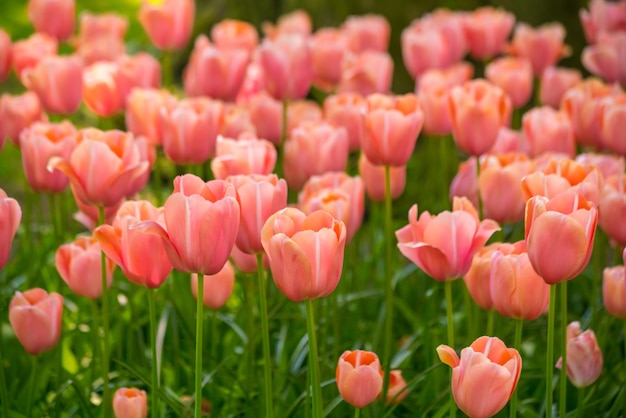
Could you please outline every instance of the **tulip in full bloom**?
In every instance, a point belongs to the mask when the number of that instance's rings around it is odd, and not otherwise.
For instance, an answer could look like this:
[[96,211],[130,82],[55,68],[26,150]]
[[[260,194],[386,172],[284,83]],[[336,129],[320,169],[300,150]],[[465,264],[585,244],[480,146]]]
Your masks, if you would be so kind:
[[45,33],[61,41],[66,40],[73,33],[75,16],[75,0],[30,0],[28,6],[28,17],[33,24],[37,32]]
[[19,147],[19,142],[20,134],[25,128],[38,121],[43,121],[47,119],[42,109],[41,103],[37,95],[30,90],[20,95],[15,95],[3,94],[0,98],[0,148],[1,150],[5,139],[9,139],[15,145]]
[[266,222],[261,231],[261,241],[269,260],[273,278],[279,290],[290,300],[296,302],[328,296],[337,286],[342,272],[346,234],[346,228],[343,222],[338,221],[325,211],[320,210],[307,215],[295,208],[285,208],[272,215]]
[[523,23],[517,23],[515,29],[509,52],[515,56],[525,58],[530,61],[535,76],[540,76],[547,68],[552,67],[564,56],[569,55],[569,49],[563,44],[566,32],[564,27],[559,23],[551,23],[545,24],[537,28],[533,28],[527,24]]
[[[113,397],[113,411],[116,418],[147,418],[148,416],[147,395],[145,391],[134,388],[120,388],[115,393]],[[156,394],[152,396],[157,396]]]
[[22,213],[21,209],[17,200],[8,197],[6,193],[0,188],[0,225],[2,226],[0,229],[0,270],[7,264],[13,240],[20,224]]
[[[612,267],[608,267],[603,270],[603,300],[606,311],[610,314],[620,319],[626,319],[626,270],[623,264]],[[623,254],[626,259],[626,248]]]
[[413,205],[409,212],[409,225],[397,230],[398,247],[402,253],[435,280],[444,281],[461,278],[466,274],[470,267],[474,256],[484,245],[493,233],[500,229],[496,222],[489,220],[479,221],[476,211],[471,203],[465,198],[455,198],[452,212],[446,211],[432,217],[429,212],[423,212],[417,219],[417,205]]
[[347,402],[357,408],[362,408],[373,402],[379,395],[382,390],[383,382],[383,373],[378,356],[373,352],[361,350],[356,350],[352,351],[345,351],[340,358],[336,370],[336,381],[339,392],[342,398]]
[[541,104],[549,106],[558,110],[563,96],[568,89],[574,86],[582,81],[582,76],[579,70],[569,68],[559,67],[550,67],[545,69],[541,75],[539,96]]
[[485,77],[491,82],[502,89],[509,97],[513,108],[518,109],[524,106],[529,100],[533,92],[533,75],[531,63],[526,58],[506,57],[502,57],[494,60],[485,67]]
[[[233,266],[230,261],[227,261],[223,268],[217,273],[213,275],[204,275],[203,278],[203,305],[210,309],[216,310],[222,307],[229,299],[233,291],[235,279],[235,271]],[[191,290],[193,295],[197,300],[198,284],[198,275],[194,273],[191,278]]]
[[[596,381],[602,372],[603,362],[602,352],[599,346],[594,332],[591,330],[581,331],[581,325],[577,320],[567,325],[567,344],[566,348],[567,362],[567,374],[572,384],[578,388],[582,388],[590,385]],[[559,359],[556,365],[557,368],[561,368],[562,359]]]
[[500,411],[506,404],[515,390],[521,373],[522,361],[520,354],[515,348],[509,348],[497,337],[481,336],[468,347],[462,350],[460,360],[453,348],[443,345],[437,346],[437,352],[441,361],[453,368],[452,373],[452,392],[457,406],[465,413],[473,418],[488,418]]
[[492,7],[481,7],[468,14],[464,22],[464,26],[468,47],[471,55],[475,58],[481,60],[492,58],[505,50],[506,46],[506,42],[515,23],[515,16],[511,13],[507,12],[502,9],[496,9]]
[[[374,201],[381,202],[385,200],[385,167],[380,165],[374,165],[368,160],[364,153],[361,153],[358,163],[358,170],[360,175],[363,180],[366,192],[370,199]],[[405,189],[406,183],[406,165],[400,166],[390,166],[390,194],[392,199],[396,199],[401,196]]]
[[188,42],[192,32],[195,12],[195,2],[192,0],[166,0],[158,4],[144,0],[141,4],[141,8],[139,12],[138,19],[154,45],[161,50],[177,50],[183,48]]
[[16,292],[9,305],[9,320],[17,338],[29,354],[38,355],[53,348],[57,343],[60,337],[62,325],[63,297],[57,293],[47,293],[44,289],[35,288],[22,292]]

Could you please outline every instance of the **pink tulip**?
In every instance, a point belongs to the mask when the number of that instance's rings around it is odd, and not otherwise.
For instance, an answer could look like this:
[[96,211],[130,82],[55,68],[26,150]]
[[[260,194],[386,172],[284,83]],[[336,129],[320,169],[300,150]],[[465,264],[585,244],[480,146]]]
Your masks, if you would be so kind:
[[[603,364],[603,357],[594,332],[591,330],[582,331],[580,322],[576,321],[570,323],[567,327],[567,344],[566,348],[567,362],[567,374],[572,384],[579,388],[583,388],[592,384],[596,381],[602,372]],[[560,357],[555,367],[561,368],[562,359]]]
[[626,270],[623,264],[618,266],[608,267],[603,270],[603,300],[606,311],[610,314],[620,319],[626,319],[626,285],[625,276]]
[[195,2],[192,0],[166,0],[159,4],[155,4],[148,1],[142,1],[140,10],[138,16],[139,21],[154,45],[161,50],[175,50],[182,49],[188,42],[192,33],[195,10]]
[[63,297],[57,293],[47,293],[44,289],[35,288],[25,291],[24,293],[17,291],[9,305],[9,320],[17,338],[28,353],[32,355],[38,355],[53,348],[57,343],[60,337],[62,327]]
[[342,398],[348,403],[357,408],[362,408],[376,400],[382,390],[383,382],[383,373],[378,356],[373,352],[361,350],[345,351],[341,356],[338,362],[336,370],[336,381],[339,392]]
[[289,103],[287,111],[287,138],[290,138],[293,134],[294,130],[305,123],[312,124],[323,124],[322,110],[319,104],[312,100],[296,100]]
[[[204,285],[203,290],[203,305],[210,309],[216,310],[221,308],[228,300],[232,294],[235,280],[235,273],[233,265],[228,260],[223,268],[216,274],[203,276]],[[193,295],[197,300],[198,275],[194,273],[191,279],[191,290]]]
[[545,69],[541,75],[540,86],[540,103],[557,109],[560,107],[561,101],[566,91],[582,81],[582,76],[579,70],[560,67],[550,67]]
[[571,157],[575,156],[576,150],[576,146],[572,124],[565,112],[557,111],[550,107],[544,106],[545,107],[534,108],[525,113],[522,120],[522,127],[530,149],[530,155],[535,157],[547,152],[551,152],[562,153]]
[[282,104],[265,92],[262,92],[253,96],[249,99],[248,106],[250,114],[250,118],[252,123],[255,127],[258,137],[265,139],[277,145],[279,144],[281,138],[282,126]]
[[[80,296],[92,299],[96,299],[102,296],[102,290],[101,247],[97,240],[89,235],[76,238],[72,243],[64,244],[57,249],[55,260],[56,267],[59,274],[73,292]],[[111,286],[115,264],[111,259],[106,258],[106,275],[107,289]]]
[[176,104],[176,98],[166,90],[147,89],[135,88],[130,93],[127,98],[125,116],[126,126],[129,132],[133,133],[137,137],[142,136],[146,138],[148,142],[154,145],[160,145],[162,135],[158,123],[159,117],[162,107],[167,114]]
[[29,19],[33,24],[37,32],[45,33],[61,41],[68,39],[73,32],[74,28],[75,12],[75,0],[30,0],[28,4],[28,15]]
[[34,33],[29,38],[14,42],[12,49],[12,65],[18,78],[22,79],[22,73],[26,70],[35,67],[40,60],[47,56],[52,56],[57,55],[58,43],[56,39],[48,35],[41,33]]
[[163,222],[162,217],[162,210],[155,207],[148,201],[130,201],[124,202],[117,212],[112,225],[102,225],[95,229],[94,234],[104,253],[116,264],[121,268],[126,278],[135,284],[152,288],[156,288],[162,285],[171,271],[172,267],[160,237],[131,228],[135,224],[145,221]]
[[484,246],[486,242],[494,232],[500,229],[496,222],[489,220],[479,221],[476,211],[471,203],[466,198],[454,198],[453,212],[446,211],[434,216],[424,211],[417,220],[417,205],[413,205],[409,212],[409,225],[397,230],[398,247],[402,253],[435,280],[444,281],[462,278],[470,268],[474,256],[478,250]]
[[291,301],[296,302],[328,296],[337,286],[342,272],[346,234],[345,225],[324,211],[317,211],[307,215],[295,208],[285,208],[272,215],[266,222],[261,231],[261,241],[269,260],[272,276],[277,287]]
[[322,28],[317,31],[312,39],[311,44],[312,63],[314,74],[314,84],[324,90],[329,91],[335,88],[341,78],[342,61],[347,51],[348,38],[346,34],[338,29],[332,28]]
[[101,224],[112,224],[115,218],[117,212],[126,199],[121,200],[113,206],[108,206],[104,207],[104,222],[100,219],[99,208],[95,206],[82,202],[76,195],[73,189],[72,192],[73,196],[79,212],[74,213],[73,218],[89,230],[92,231]]
[[412,93],[401,96],[389,96],[375,95],[368,97],[369,111],[363,116],[365,120],[362,148],[369,161],[376,165],[402,166],[406,165],[412,154],[419,134],[423,124],[424,116],[416,96]]
[[347,54],[341,62],[341,78],[337,90],[339,93],[350,92],[356,92],[365,96],[376,93],[389,93],[391,88],[391,83],[393,72],[393,62],[391,57],[387,52],[369,51],[365,51],[357,54]]
[[484,153],[494,145],[501,127],[509,125],[511,113],[511,101],[502,89],[482,79],[478,79],[467,82],[461,86],[454,87],[450,92],[449,105],[454,141],[463,152],[476,156]]
[[83,66],[80,58],[76,56],[46,56],[39,61],[35,67],[22,73],[22,81],[28,88],[37,94],[45,110],[52,113],[70,114],[75,112],[79,107],[81,101],[83,88],[82,77]]
[[[364,153],[361,152],[358,163],[358,170],[360,175],[363,180],[367,194],[373,201],[381,202],[385,200],[385,167],[373,164],[369,161]],[[401,196],[404,191],[406,184],[406,166],[390,166],[390,189],[391,198],[395,200]]]
[[221,101],[199,98],[191,98],[182,100],[168,109],[161,106],[159,117],[159,126],[164,153],[174,164],[202,164],[214,156],[217,136],[223,125],[224,119],[224,107]]
[[290,189],[300,190],[304,184],[311,176],[333,171],[343,171],[347,164],[349,149],[347,134],[344,128],[336,128],[327,123],[304,123],[294,129],[289,140],[285,143],[284,150],[285,155],[284,166],[284,174]]
[[488,152],[488,153],[493,154],[520,153],[528,154],[528,144],[523,132],[518,131],[505,127],[501,127],[499,131],[494,144]]
[[77,134],[77,144],[68,160],[57,157],[51,159],[48,164],[49,170],[56,168],[63,172],[69,177],[71,186],[77,197],[84,202],[93,205],[113,206],[124,198],[137,192],[139,188],[137,181],[149,169],[150,163],[142,159],[140,151],[132,135],[121,131],[101,131],[94,128],[81,129]]
[[592,73],[601,77],[611,83],[616,82],[626,87],[626,32],[617,32],[612,34],[601,33],[596,44],[587,47],[583,50],[582,59],[584,67]]
[[552,67],[564,56],[569,54],[568,48],[564,43],[566,32],[562,24],[558,23],[550,23],[534,28],[524,23],[517,23],[515,29],[509,52],[515,56],[525,58],[530,61],[535,76],[540,76],[547,68]]
[[9,198],[5,192],[0,188],[0,224],[2,227],[0,230],[0,269],[4,268],[9,258],[12,243],[20,223],[22,212],[19,203],[14,198]]
[[389,383],[389,387],[387,393],[385,403],[390,404],[397,404],[401,402],[408,394],[409,390],[407,384],[405,380],[402,376],[401,370],[393,370],[390,372]]
[[211,162],[211,169],[215,178],[224,180],[229,176],[254,174],[267,175],[271,173],[274,169],[277,157],[277,153],[274,147],[270,142],[263,139],[249,138],[235,140],[219,136],[217,141],[216,150],[216,155]]
[[601,172],[603,178],[607,179],[612,176],[616,175],[620,175],[626,171],[626,162],[624,157],[611,154],[591,153],[581,153],[576,156],[575,161],[576,162],[586,167],[594,167]]
[[125,94],[130,90],[130,81],[122,74],[118,65],[112,62],[99,61],[85,68],[83,72],[83,99],[87,107],[98,116],[110,116],[124,109],[126,102],[126,98]]
[[248,107],[231,103],[225,103],[225,111],[224,124],[220,132],[220,135],[227,138],[239,138],[243,136],[256,137],[256,128],[252,122],[250,112]]
[[368,14],[369,15],[351,16],[346,19],[342,26],[342,30],[346,35],[348,39],[348,46],[351,51],[358,53],[370,50],[371,51],[383,52],[387,51],[388,47],[391,29],[390,25],[386,18],[382,15]]
[[21,132],[33,123],[47,120],[46,116],[43,112],[38,96],[32,92],[28,91],[20,95],[15,95],[3,94],[0,98],[0,149],[2,149],[5,139],[9,139],[14,145],[19,147],[19,140]]
[[82,60],[85,65],[90,65],[100,61],[115,61],[126,53],[126,46],[123,39],[119,39],[115,37],[99,37],[83,40],[79,38],[79,39],[75,41],[75,52]]
[[624,129],[626,122],[626,94],[621,94],[609,97],[602,100],[599,112],[600,128],[603,147],[622,156],[626,156],[626,133]]
[[510,97],[512,106],[517,109],[522,107],[528,102],[532,95],[533,91],[533,73],[531,63],[526,58],[502,57],[494,60],[486,66],[485,71],[486,78],[495,85],[501,88]]
[[626,209],[626,175],[622,174],[618,174],[607,178],[601,195],[598,207],[599,211],[599,224],[603,231],[608,235],[610,239],[622,246],[626,245],[626,224],[623,220]]
[[86,11],[81,13],[80,18],[80,23],[79,38],[83,40],[102,38],[107,38],[112,37],[123,41],[128,28],[128,19],[122,15],[114,13],[108,13],[94,14]]
[[161,67],[158,61],[150,54],[144,52],[140,52],[134,55],[122,55],[118,57],[115,62],[119,67],[122,74],[129,80],[128,87],[122,94],[125,102],[128,95],[133,88],[158,88],[161,84]]
[[622,1],[591,0],[589,3],[589,11],[581,9],[579,13],[580,20],[588,43],[592,44],[596,42],[599,34],[616,32],[622,30],[626,30],[626,3]]
[[515,16],[511,13],[507,12],[502,9],[496,9],[492,7],[481,7],[468,14],[464,23],[465,34],[470,54],[476,59],[481,60],[492,58],[505,50],[507,40],[515,23]]
[[174,193],[166,200],[164,207],[164,227],[154,221],[146,221],[134,226],[141,230],[162,236],[168,257],[174,268],[182,272],[210,275],[218,273],[224,266],[233,247],[240,223],[240,208],[237,202],[235,188],[230,184],[221,180],[205,182],[198,177],[190,174],[174,178]]
[[525,234],[529,259],[536,272],[549,284],[554,284],[567,280],[571,280],[582,272],[590,260],[598,217],[598,209],[590,204],[572,188],[551,199],[543,196],[535,196],[527,201],[525,219]]
[[147,418],[148,416],[147,395],[145,391],[134,388],[120,388],[115,393],[113,397],[113,411],[116,418]]
[[297,9],[279,17],[276,26],[268,22],[263,22],[262,28],[266,38],[274,39],[283,35],[293,35],[300,36],[304,38],[308,38],[312,31],[312,23],[311,18],[305,10]]
[[0,82],[6,79],[10,73],[12,60],[12,47],[10,35],[2,29],[0,29]]
[[345,128],[348,134],[350,151],[354,151],[360,149],[363,132],[363,119],[360,115],[367,110],[367,103],[362,95],[355,93],[342,93],[334,95],[329,95],[324,99],[323,108],[324,119],[333,125]]
[[452,368],[452,392],[457,406],[465,413],[474,418],[487,418],[496,414],[506,405],[516,388],[522,368],[522,360],[518,351],[513,348],[508,348],[499,338],[483,336],[475,340],[470,347],[462,349],[460,360],[453,348],[443,345],[437,346],[437,352],[441,361]]
[[[258,267],[256,254],[251,254],[245,253],[238,248],[237,245],[234,245],[230,255],[233,262],[239,271],[246,273],[258,273]],[[264,269],[269,269],[269,264],[267,260],[267,255],[263,255],[264,263]]]
[[76,129],[72,123],[66,120],[59,123],[36,122],[22,132],[20,136],[20,146],[22,153],[22,160],[25,176],[28,183],[35,192],[59,193],[67,187],[69,180],[65,174],[56,169],[51,172],[47,169],[48,162],[53,156],[68,160],[76,144]]
[[[414,79],[419,79],[427,70],[443,69],[447,68],[454,64],[459,58],[453,55],[455,48],[447,43],[449,40],[440,26],[427,23],[421,19],[415,21],[408,27],[403,30],[401,35],[402,49],[402,55],[405,66]],[[466,42],[463,36],[462,43]]]
[[216,46],[220,49],[243,49],[252,54],[259,42],[258,34],[254,26],[248,22],[231,19],[225,19],[212,26],[211,30],[211,39]]

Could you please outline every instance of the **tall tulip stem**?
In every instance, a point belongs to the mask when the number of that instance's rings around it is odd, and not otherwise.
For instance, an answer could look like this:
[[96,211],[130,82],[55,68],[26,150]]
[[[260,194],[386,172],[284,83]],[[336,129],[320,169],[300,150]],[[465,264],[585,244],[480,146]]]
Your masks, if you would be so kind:
[[167,89],[171,88],[173,85],[173,68],[172,55],[172,51],[164,50],[162,56],[162,86]]
[[[107,280],[106,257],[103,251],[101,251],[101,269],[102,291],[101,301],[102,305],[103,348],[102,357],[103,393],[104,417],[109,417],[110,415],[109,411],[111,406],[111,398],[109,382],[109,314],[108,291]],[[98,220],[98,225],[103,225],[105,222],[105,207],[100,205],[98,208],[99,213]]]
[[8,417],[9,415],[9,411],[8,407],[9,403],[9,399],[6,386],[5,374],[4,374],[3,341],[2,334],[0,331],[0,403],[2,404],[2,408],[3,416]]
[[315,324],[313,302],[311,299],[306,299],[306,309],[307,325],[309,352],[308,356],[309,360],[309,368],[312,402],[313,418],[322,418],[323,416],[322,400],[319,361],[315,328]]
[[[445,286],[446,309],[447,327],[447,332],[448,344],[450,347],[454,347],[454,329],[453,316],[452,285],[452,281],[448,280],[444,282]],[[452,391],[450,397],[450,418],[456,418],[456,408],[457,408]]]
[[584,388],[580,387],[582,388],[578,388],[578,398],[577,417],[584,418],[585,400]]
[[556,286],[553,284],[550,288],[550,294],[548,318],[547,343],[546,366],[546,418],[552,418],[552,411],[553,395],[552,386],[554,363],[554,337],[556,302]]
[[361,408],[355,408],[355,411],[354,418],[360,418],[360,416]]
[[[477,198],[477,206],[478,215],[479,219],[483,220],[483,209],[482,200],[480,192],[480,188],[478,188],[476,196]],[[476,156],[476,184],[479,184],[480,175],[481,169],[480,164],[480,156]]]
[[385,317],[383,347],[383,367],[384,373],[382,399],[386,399],[388,389],[389,385],[391,365],[391,344],[393,337],[392,333],[393,319],[393,303],[392,262],[392,243],[393,239],[392,220],[391,174],[390,173],[391,167],[387,165],[385,168],[385,215],[384,221],[385,259],[384,269],[385,293]]
[[265,415],[268,418],[273,416],[273,390],[271,368],[272,370],[272,362],[270,348],[268,314],[265,275],[263,260],[263,253],[257,253],[257,269],[258,277],[259,299],[259,307],[261,318],[261,327],[264,363],[264,371]]
[[31,413],[33,404],[33,400],[35,388],[35,382],[37,379],[37,356],[31,354],[31,374],[29,382],[28,396],[27,401],[27,410],[26,417],[32,417]]
[[[514,343],[513,347],[519,351],[520,350],[524,320],[520,318],[517,318],[515,324],[515,330]],[[510,404],[510,418],[515,418],[517,415],[517,401],[518,397],[517,392],[517,387],[513,392]]]
[[152,393],[150,397],[151,401],[151,406],[150,410],[152,416],[157,417],[159,416],[158,409],[159,383],[156,338],[157,329],[156,312],[156,290],[147,288],[149,311],[151,350],[151,363]]
[[564,417],[566,416],[566,404],[567,382],[567,325],[568,325],[567,318],[567,281],[559,283],[561,303],[561,355],[562,361],[561,366],[560,381],[559,416]]
[[281,178],[284,176],[284,148],[287,138],[288,102],[285,98],[282,102],[281,132],[280,137],[279,143],[278,158],[276,165],[276,172],[278,177]]
[[194,418],[201,418],[202,410],[202,362],[203,340],[203,304],[204,286],[203,273],[198,273],[197,289],[196,332],[195,380],[195,385]]

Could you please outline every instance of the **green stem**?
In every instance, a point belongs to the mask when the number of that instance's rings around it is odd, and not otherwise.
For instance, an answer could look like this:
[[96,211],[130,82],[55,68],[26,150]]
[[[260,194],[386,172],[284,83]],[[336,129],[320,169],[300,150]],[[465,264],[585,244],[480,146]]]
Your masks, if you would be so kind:
[[3,344],[2,332],[0,332],[0,402],[2,405],[3,416],[8,417],[9,415],[9,399],[6,387],[6,380],[4,371]]
[[311,387],[313,418],[323,418],[323,404],[320,381],[320,377],[319,358],[317,348],[313,302],[310,298],[305,301],[306,306],[307,328],[308,335],[309,355],[309,368]]
[[203,276],[200,272],[198,275],[197,287],[196,320],[196,338],[195,373],[195,411],[194,418],[201,418],[202,408],[202,366],[203,332],[203,305],[204,283]]
[[[59,339],[56,349],[57,375],[56,384],[57,389],[62,387],[63,383],[63,366],[62,362],[63,348],[63,337],[62,326],[61,329]],[[57,395],[55,399],[55,406],[56,416],[59,417],[61,416],[60,399],[61,393],[57,390]]]
[[263,263],[263,253],[257,253],[257,269],[258,277],[259,299],[259,306],[261,318],[261,325],[262,341],[264,361],[264,371],[265,415],[267,417],[273,417],[273,393],[271,369],[272,363],[271,358],[269,334],[268,314],[264,264]]
[[361,408],[355,408],[355,411],[354,418],[360,418],[360,416]]
[[[524,320],[520,318],[517,318],[515,324],[515,332],[514,343],[513,347],[518,350],[520,350],[522,337],[522,332],[523,328]],[[513,392],[510,404],[510,418],[515,418],[517,415],[517,406],[518,392],[517,387]]]
[[[482,200],[480,192],[480,188],[478,188],[477,191],[477,203],[478,205],[477,210],[479,219],[483,219],[483,215]],[[478,184],[480,177],[481,167],[480,156],[476,156],[476,184]]]
[[281,136],[279,142],[278,157],[276,165],[276,172],[278,177],[281,178],[284,176],[284,146],[287,139],[288,113],[288,102],[286,99],[282,101]]
[[163,51],[162,58],[162,86],[167,89],[170,89],[173,85],[173,70],[172,55],[172,51]]
[[[246,360],[246,367],[244,375],[248,377],[244,379],[249,394],[251,393],[253,384],[256,380],[256,373],[254,373],[254,340],[255,328],[254,324],[252,299],[250,293],[249,285],[245,282],[248,280],[241,280],[245,307],[247,344]],[[247,276],[243,279],[249,279]]]
[[489,336],[493,336],[494,334],[494,323],[495,311],[494,309],[490,309],[487,313],[487,335]]
[[567,402],[566,403],[567,385],[567,327],[568,323],[567,318],[567,281],[564,281],[559,284],[561,296],[560,295],[561,303],[561,351],[562,363],[560,377],[560,391],[559,406],[560,411],[559,416],[564,417],[566,416]]
[[550,288],[550,294],[548,318],[547,343],[546,366],[546,418],[552,418],[552,413],[553,395],[552,386],[554,363],[554,336],[556,305],[556,286],[552,285]]
[[385,315],[384,333],[383,348],[383,366],[384,374],[382,398],[383,402],[386,398],[389,385],[391,362],[391,351],[393,335],[392,331],[393,321],[393,285],[392,281],[393,277],[392,268],[393,241],[392,218],[392,207],[390,166],[385,166],[385,214],[384,223],[385,233],[384,237],[385,241],[385,262],[384,266],[385,298],[385,306],[386,310]]
[[[623,328],[624,352],[623,366],[626,370],[626,321],[623,322],[624,330]],[[622,414],[623,417],[626,417],[626,395],[622,397],[623,401]],[[626,381],[623,384],[623,387],[626,388]],[[626,389],[623,390],[626,391]],[[626,376],[626,372],[625,375]]]
[[[448,345],[454,349],[454,334],[452,290],[451,288],[452,284],[452,280],[448,280],[444,282],[445,286],[446,309],[447,325],[447,331]],[[452,391],[450,394],[450,418],[456,418],[456,405]]]
[[[102,295],[101,299],[102,307],[103,345],[102,360],[103,390],[104,417],[110,417],[111,399],[109,381],[109,313],[108,292],[107,279],[106,258],[105,254],[101,250],[101,267]],[[98,206],[99,215],[98,220],[99,220],[98,224],[102,226],[105,222],[105,211],[104,206]]]
[[155,417],[159,416],[158,410],[159,384],[157,350],[156,336],[157,332],[156,307],[156,290],[154,289],[146,288],[148,293],[148,297],[150,328],[151,352],[151,365],[152,393],[150,397],[151,401],[151,416]]
[[29,384],[27,403],[26,417],[32,417],[31,413],[33,404],[34,393],[35,389],[36,374],[37,364],[37,356],[31,354],[31,374]]
[[464,302],[467,321],[469,337],[468,340],[473,341],[477,336],[477,326],[476,322],[477,314],[475,307],[467,286],[464,286]]
[[96,300],[92,300],[92,321],[91,332],[93,341],[92,342],[92,357],[90,365],[90,378],[87,395],[87,398],[91,398],[91,393],[93,389],[93,385],[97,371],[97,365],[98,351],[99,347],[101,347],[100,343],[99,328],[98,320],[99,316],[99,312],[98,305]]
[[579,387],[578,390],[578,402],[577,413],[577,417],[581,418],[584,417],[585,398],[584,389],[583,387]]

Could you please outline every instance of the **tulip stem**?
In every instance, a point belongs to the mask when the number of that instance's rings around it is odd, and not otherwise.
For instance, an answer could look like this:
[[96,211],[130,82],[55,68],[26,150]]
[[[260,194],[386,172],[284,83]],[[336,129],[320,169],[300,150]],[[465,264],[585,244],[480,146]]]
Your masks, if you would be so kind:
[[[446,307],[447,329],[448,345],[454,348],[454,331],[453,314],[452,291],[451,287],[452,283],[451,279],[444,282],[445,288]],[[456,418],[456,405],[453,394],[451,391],[450,396],[450,418]]]
[[[108,292],[107,280],[106,257],[103,251],[101,251],[101,270],[102,292],[101,300],[102,306],[103,345],[102,360],[103,390],[104,417],[109,417],[110,415],[109,411],[111,406],[111,400],[109,382],[109,315]],[[105,224],[105,207],[100,205],[98,208],[98,225],[102,225]]]
[[493,336],[494,330],[494,323],[495,311],[494,309],[490,309],[487,313],[487,335],[489,336]]
[[203,306],[204,282],[202,273],[198,273],[197,290],[197,294],[196,329],[195,383],[195,408],[194,418],[201,418],[202,408],[202,362],[203,340]]
[[[626,321],[623,322],[624,328],[623,338],[624,342],[624,356],[623,365],[626,369]],[[626,395],[622,397],[623,401],[622,414],[623,417],[626,417]],[[623,384],[624,390],[626,393],[626,384]]]
[[309,352],[309,368],[312,402],[313,418],[323,418],[323,413],[322,404],[323,406],[320,379],[320,372],[315,327],[313,301],[310,299],[306,299],[306,309],[307,325]]
[[271,357],[269,333],[268,316],[265,273],[263,261],[263,253],[257,253],[256,257],[257,259],[258,286],[259,290],[259,306],[261,318],[261,327],[264,363],[264,371],[265,415],[268,418],[273,416],[273,392],[271,368],[272,364]]
[[3,416],[8,417],[9,415],[9,398],[7,393],[5,375],[4,371],[3,344],[2,332],[0,332],[0,401],[2,405]]
[[157,329],[156,318],[156,310],[155,305],[156,293],[155,289],[146,288],[148,293],[148,299],[150,323],[151,356],[151,363],[152,393],[150,397],[151,399],[151,416],[157,417],[159,416],[158,409],[159,383],[156,338]]
[[[514,343],[513,347],[519,351],[520,351],[522,337],[522,333],[524,321],[522,318],[517,318],[515,321],[515,330]],[[510,406],[510,418],[515,418],[517,415],[517,397],[518,399],[517,391],[517,386],[512,395]]]
[[385,295],[385,317],[383,347],[383,367],[384,373],[382,397],[383,403],[386,398],[389,385],[391,365],[391,344],[393,337],[392,329],[393,323],[393,285],[392,281],[393,277],[392,268],[392,243],[393,239],[392,220],[391,173],[390,175],[391,166],[385,165],[385,216],[384,223],[385,233],[384,237],[385,243],[385,263],[384,267]]
[[33,404],[33,399],[35,387],[36,374],[37,362],[37,356],[31,354],[31,374],[29,382],[28,396],[27,401],[27,408],[26,417],[32,417],[31,412]]
[[162,84],[164,88],[169,89],[173,86],[173,73],[172,56],[172,52],[168,50],[164,50],[162,56]]
[[567,281],[564,281],[558,284],[560,289],[561,297],[561,354],[562,362],[560,376],[560,396],[559,401],[560,411],[559,416],[566,417],[567,372],[567,327],[568,323],[567,318]]
[[284,149],[285,143],[287,139],[287,131],[288,109],[288,102],[286,99],[282,101],[281,134],[280,135],[278,154],[278,157],[276,165],[276,172],[278,177],[281,178],[284,176]]
[[355,411],[354,418],[360,418],[360,416],[361,408],[355,408]]
[[585,397],[584,393],[584,389],[585,388],[582,387],[578,388],[578,400],[577,417],[584,417]]
[[[248,377],[245,380],[248,393],[251,393],[253,384],[256,380],[256,374],[254,371],[255,331],[252,300],[250,292],[252,284],[245,283],[241,280],[245,307],[247,344],[246,357],[246,367],[244,375]],[[245,276],[244,279],[248,279],[252,280],[252,277]]]
[[[477,205],[478,205],[477,209],[479,220],[483,220],[483,209],[482,200],[480,192],[480,188],[478,188],[476,196],[477,196]],[[480,184],[479,183],[481,168],[480,156],[476,156],[476,184]]]
[[552,418],[552,411],[553,395],[552,386],[554,363],[554,337],[556,302],[556,286],[552,285],[550,288],[550,294],[548,318],[547,343],[546,366],[546,418]]

